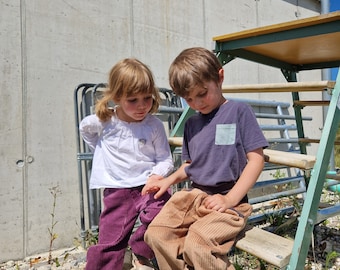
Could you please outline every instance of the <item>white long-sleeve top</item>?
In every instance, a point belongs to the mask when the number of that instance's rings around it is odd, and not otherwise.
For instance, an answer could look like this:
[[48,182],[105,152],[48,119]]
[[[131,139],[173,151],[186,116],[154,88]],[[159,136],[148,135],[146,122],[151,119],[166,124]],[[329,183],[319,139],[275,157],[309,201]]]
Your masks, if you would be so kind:
[[94,154],[93,158],[90,182],[90,189],[105,188],[127,188],[139,186],[145,184],[148,177],[153,174],[164,176],[168,175],[173,169],[173,163],[169,145],[163,124],[158,118],[152,115],[147,115],[143,121],[137,122],[124,122],[114,116],[108,122],[101,122],[96,115],[89,115],[82,120],[79,127],[81,136]]

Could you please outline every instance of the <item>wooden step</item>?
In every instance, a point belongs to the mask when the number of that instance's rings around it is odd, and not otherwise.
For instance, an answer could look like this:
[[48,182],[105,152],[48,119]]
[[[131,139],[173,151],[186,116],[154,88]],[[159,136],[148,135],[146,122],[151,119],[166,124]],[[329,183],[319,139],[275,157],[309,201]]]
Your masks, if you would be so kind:
[[[312,169],[316,161],[316,157],[311,155],[300,154],[296,153],[280,151],[276,150],[268,149],[264,149],[265,162],[269,162],[275,164],[284,165],[286,166],[308,170]],[[168,140],[170,145],[180,147],[182,146],[183,137],[169,137]]]
[[268,162],[281,165],[308,170],[312,169],[316,161],[316,157],[311,155],[301,154],[289,152],[274,150],[268,149],[264,149],[265,161]]
[[256,227],[254,227],[247,225],[244,231],[239,235],[235,245],[238,249],[242,250],[269,263],[282,269],[288,264],[292,252],[294,241],[291,239],[285,238]]
[[329,100],[320,100],[322,101],[318,100],[297,100],[293,102],[293,106],[328,106],[330,102]]
[[[299,137],[298,142],[305,143],[320,143],[320,139],[303,138],[302,138],[300,138]],[[339,140],[335,140],[334,143],[334,145],[340,145],[340,141]]]
[[330,92],[334,89],[335,81],[317,81],[313,82],[294,82],[282,83],[260,84],[255,84],[233,85],[222,85],[222,93],[246,93],[281,92],[301,92],[320,91],[324,91],[326,90]]

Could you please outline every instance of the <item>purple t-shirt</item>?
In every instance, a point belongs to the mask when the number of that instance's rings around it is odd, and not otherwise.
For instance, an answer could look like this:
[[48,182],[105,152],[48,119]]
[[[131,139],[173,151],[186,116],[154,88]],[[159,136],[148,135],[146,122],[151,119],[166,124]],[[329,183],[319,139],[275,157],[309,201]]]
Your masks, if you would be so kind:
[[229,100],[211,113],[204,115],[200,113],[194,115],[187,120],[184,130],[184,138],[182,150],[182,160],[190,160],[191,164],[186,168],[186,172],[191,181],[197,185],[214,187],[223,186],[226,182],[233,183],[237,181],[247,163],[247,152],[260,148],[266,148],[268,144],[258,124],[251,107],[247,104]]

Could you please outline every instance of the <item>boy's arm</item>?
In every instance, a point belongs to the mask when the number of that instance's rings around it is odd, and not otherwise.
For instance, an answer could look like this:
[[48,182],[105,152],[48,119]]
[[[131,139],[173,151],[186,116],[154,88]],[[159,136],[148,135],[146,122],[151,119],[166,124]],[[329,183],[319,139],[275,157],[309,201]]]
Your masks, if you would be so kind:
[[247,153],[248,162],[238,180],[232,189],[225,195],[220,195],[218,194],[210,196],[205,200],[204,204],[207,208],[216,210],[222,212],[229,208],[235,207],[255,184],[259,176],[263,169],[264,165],[264,159],[263,150],[264,149],[260,148]]
[[263,150],[264,149],[260,148],[247,153],[248,162],[241,175],[234,187],[230,190],[226,196],[226,201],[230,203],[232,207],[238,205],[242,199],[249,191],[253,187],[262,171],[264,166],[264,159]]
[[183,181],[183,180],[187,179],[187,175],[185,171],[185,167],[186,167],[190,164],[188,163],[183,163],[176,171],[167,177],[160,180],[156,182],[154,181],[148,181],[144,187],[143,186],[142,195],[144,195],[150,193],[155,193],[154,198],[157,199],[165,193],[171,185],[173,185]]

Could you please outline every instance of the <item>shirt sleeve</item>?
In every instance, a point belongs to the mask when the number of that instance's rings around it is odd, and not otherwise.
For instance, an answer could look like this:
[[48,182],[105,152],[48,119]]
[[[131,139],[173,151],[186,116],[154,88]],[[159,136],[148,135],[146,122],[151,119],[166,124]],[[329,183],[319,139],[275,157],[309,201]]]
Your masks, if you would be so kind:
[[153,142],[156,152],[155,162],[155,166],[153,167],[151,172],[150,175],[154,174],[164,176],[164,177],[170,174],[173,170],[173,162],[169,144],[168,141],[163,124],[159,121],[157,121],[157,127],[155,130],[154,135]]
[[94,151],[102,131],[102,124],[96,115],[89,115],[82,120],[79,126],[80,135],[81,135],[84,141],[89,147],[92,153]]
[[247,153],[256,149],[261,148],[266,148],[268,147],[268,143],[258,123],[255,115],[252,109],[248,104],[239,114],[239,119],[240,123],[239,125],[241,132],[242,139],[245,151]]

